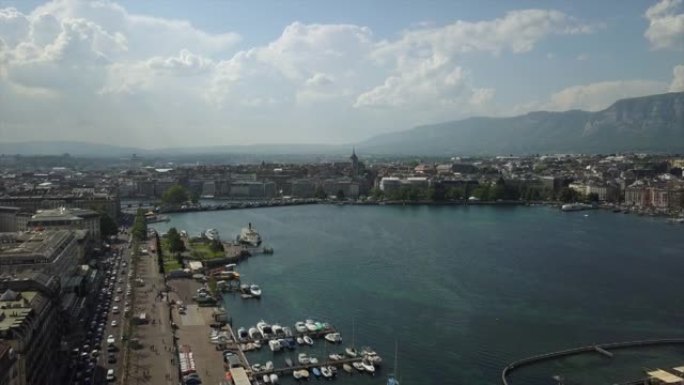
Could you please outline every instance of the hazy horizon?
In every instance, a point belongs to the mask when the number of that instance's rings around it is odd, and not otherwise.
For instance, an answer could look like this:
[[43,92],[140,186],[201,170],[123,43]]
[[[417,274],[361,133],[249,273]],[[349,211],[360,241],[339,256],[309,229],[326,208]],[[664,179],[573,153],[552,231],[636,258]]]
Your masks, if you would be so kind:
[[617,99],[684,90],[684,2],[680,0],[622,2],[550,1],[541,5],[533,1],[487,4],[471,0],[435,1],[426,4],[398,3],[392,1],[331,3],[291,1],[265,2],[100,1],[58,0],[48,2],[0,0],[0,136],[3,142],[48,141],[78,141],[148,149],[249,145],[344,145],[356,143],[382,133],[401,131],[415,126],[479,116],[510,116],[535,110],[604,109]]

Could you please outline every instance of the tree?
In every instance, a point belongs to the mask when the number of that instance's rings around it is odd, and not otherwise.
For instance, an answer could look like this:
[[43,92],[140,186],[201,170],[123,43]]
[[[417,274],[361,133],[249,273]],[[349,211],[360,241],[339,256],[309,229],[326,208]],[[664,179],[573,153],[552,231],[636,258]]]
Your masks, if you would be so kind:
[[567,203],[571,202],[575,202],[577,201],[579,197],[579,193],[576,191],[568,187],[564,187],[564,188],[560,190],[558,199],[562,202]]
[[341,200],[340,201],[345,199],[345,195],[343,190],[341,189],[339,189],[336,196],[337,200]]
[[189,199],[189,195],[187,191],[183,186],[179,185],[174,185],[164,192],[161,199],[163,204],[174,205],[179,205],[188,201]]
[[101,235],[104,237],[114,236],[118,234],[118,227],[116,223],[109,215],[105,213],[101,213],[100,222],[100,227]]
[[176,228],[172,226],[167,233],[167,240],[170,253],[179,253],[185,251],[185,246]]
[[377,200],[381,200],[384,196],[384,192],[380,189],[376,187],[375,187],[370,190],[370,196],[374,198],[373,199]]
[[144,241],[147,237],[147,226],[143,210],[138,208],[136,215],[131,231],[132,234],[135,240],[140,241]]
[[327,197],[327,195],[325,191],[321,186],[317,186],[314,193],[314,197],[318,199],[326,199]]
[[214,252],[215,253],[222,252],[224,251],[224,247],[222,243],[219,240],[215,239],[214,239],[210,242],[209,247],[210,251]]

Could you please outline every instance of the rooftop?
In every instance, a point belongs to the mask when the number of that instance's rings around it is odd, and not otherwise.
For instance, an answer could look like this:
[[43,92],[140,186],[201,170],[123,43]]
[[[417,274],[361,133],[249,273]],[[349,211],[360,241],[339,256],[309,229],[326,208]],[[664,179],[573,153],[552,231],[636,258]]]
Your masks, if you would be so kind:
[[32,310],[31,303],[34,298],[38,293],[34,291],[18,292],[18,297],[12,298],[15,300],[0,300],[0,333],[21,325]]
[[61,245],[69,240],[73,236],[74,232],[69,230],[57,230],[53,231],[33,232],[5,233],[0,233],[0,265],[4,259],[22,257],[34,257],[39,256],[49,258]]

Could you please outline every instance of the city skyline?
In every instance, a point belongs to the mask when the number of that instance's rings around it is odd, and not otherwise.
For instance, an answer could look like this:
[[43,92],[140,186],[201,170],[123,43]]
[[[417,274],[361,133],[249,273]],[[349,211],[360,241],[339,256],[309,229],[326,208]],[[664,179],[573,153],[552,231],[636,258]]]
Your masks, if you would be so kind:
[[476,116],[508,116],[534,110],[603,109],[619,98],[684,90],[684,3],[680,0],[592,3],[551,1],[540,7],[536,2],[481,4],[471,1],[416,4],[387,2],[311,3],[295,1],[267,2],[216,2],[206,3],[60,0],[46,3],[30,1],[0,1],[0,135],[4,141],[47,140],[78,140],[146,148],[273,143],[350,143],[382,133],[400,131],[419,125]]

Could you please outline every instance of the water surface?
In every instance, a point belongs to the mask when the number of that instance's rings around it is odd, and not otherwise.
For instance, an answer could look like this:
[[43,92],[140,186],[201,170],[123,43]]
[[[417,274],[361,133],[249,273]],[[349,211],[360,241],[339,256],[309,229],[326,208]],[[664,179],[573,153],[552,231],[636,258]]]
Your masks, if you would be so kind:
[[[230,297],[225,300],[236,327],[253,325],[261,319],[289,325],[309,317],[330,322],[341,331],[346,346],[354,339],[356,346],[370,345],[385,358],[384,371],[374,376],[340,377],[338,384],[381,384],[392,365],[395,340],[399,342],[399,372],[403,384],[498,384],[501,367],[513,360],[538,353],[594,343],[660,337],[682,337],[684,281],[684,225],[667,225],[663,219],[638,217],[601,211],[566,213],[547,207],[505,207],[349,206],[315,205],[305,206],[174,214],[170,223],[154,224],[162,232],[173,226],[195,235],[208,228],[216,228],[224,239],[233,239],[249,221],[261,232],[265,244],[275,248],[275,255],[254,257],[238,266],[245,281],[259,283],[265,293],[259,302]],[[513,377],[515,384],[550,384],[550,374],[563,373],[568,378],[585,381],[588,370],[600,372],[605,380],[641,377],[643,366],[675,363],[682,351],[670,348],[619,354],[610,362],[598,357],[578,358],[521,371]],[[248,356],[254,363],[273,359],[278,366],[286,355],[266,351]],[[321,342],[315,347],[320,358],[334,349]]]

